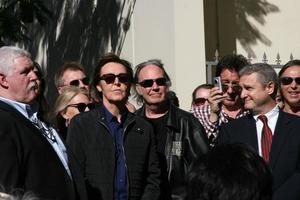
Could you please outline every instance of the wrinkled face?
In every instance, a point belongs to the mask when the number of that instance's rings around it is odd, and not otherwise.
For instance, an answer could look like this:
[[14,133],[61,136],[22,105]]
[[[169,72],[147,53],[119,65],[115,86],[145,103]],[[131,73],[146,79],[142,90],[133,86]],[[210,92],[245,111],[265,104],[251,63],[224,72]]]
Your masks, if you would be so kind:
[[31,104],[36,98],[38,94],[37,93],[37,77],[33,70],[34,68],[33,63],[31,59],[27,57],[19,57],[14,60],[14,65],[7,75],[1,75],[2,77],[1,82],[2,86],[7,87],[7,97],[12,100],[23,103],[27,104]]
[[223,87],[224,86],[226,86],[227,90],[223,88],[223,92],[227,95],[226,99],[223,100],[223,105],[226,107],[231,107],[236,105],[240,99],[240,91],[238,91],[234,88],[237,88],[239,85],[239,76],[237,72],[232,70],[226,69],[224,69],[221,73],[220,75]]
[[88,90],[88,81],[86,76],[82,71],[78,70],[66,70],[63,75],[62,80],[63,78],[64,84],[60,87],[58,89],[59,93],[61,93],[63,88],[71,85],[76,86],[82,88],[84,88]]
[[[292,66],[288,68],[287,68],[281,76],[280,81],[281,79],[281,85],[280,83],[282,93],[284,100],[285,105],[287,105],[290,107],[300,107],[300,66]],[[298,78],[299,81],[297,81]]]
[[210,93],[210,89],[205,88],[201,88],[196,91],[195,99],[193,103],[196,107],[197,106],[209,105],[208,101],[207,101],[209,97]]
[[270,96],[274,91],[275,86],[273,82],[268,83],[266,86],[262,85],[259,81],[257,75],[257,73],[251,73],[253,74],[241,76],[240,79],[240,85],[242,89],[241,96],[241,97],[244,101],[244,106],[245,108],[250,110],[255,114],[263,114],[269,111],[269,105],[271,105],[274,101]]
[[[139,84],[137,84],[136,88],[138,93],[143,97],[145,103],[149,105],[153,105],[162,103],[162,102],[166,101],[167,97],[166,95],[169,87],[168,86],[166,81],[162,81],[160,80],[165,80],[163,70],[158,67],[154,65],[149,65],[142,68],[138,76],[138,80]],[[143,84],[141,83],[145,83],[149,82],[153,84]]]
[[70,121],[74,116],[78,114],[82,111],[89,111],[89,107],[87,106],[81,110],[80,106],[83,106],[79,104],[83,103],[87,105],[90,104],[90,99],[85,95],[81,93],[78,93],[68,104],[68,105],[62,114],[63,117],[68,121]]
[[105,64],[101,69],[101,70],[99,74],[101,80],[99,82],[97,86],[97,90],[102,91],[104,105],[120,103],[120,102],[124,102],[124,105],[127,100],[129,95],[130,85],[130,78],[125,67],[122,64],[112,62]]

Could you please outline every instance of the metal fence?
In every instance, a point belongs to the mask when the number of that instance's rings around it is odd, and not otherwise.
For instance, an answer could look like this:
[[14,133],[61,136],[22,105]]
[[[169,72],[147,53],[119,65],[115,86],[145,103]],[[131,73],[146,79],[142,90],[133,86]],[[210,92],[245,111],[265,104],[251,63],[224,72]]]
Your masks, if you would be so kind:
[[[215,53],[214,60],[212,61],[206,61],[206,77],[207,83],[212,83],[213,78],[215,75],[215,67],[219,61],[219,57],[220,58],[218,50],[216,50]],[[270,64],[274,69],[281,69],[282,66],[281,61],[280,54],[278,53],[276,57],[275,64],[272,64],[268,63],[268,59],[266,53],[264,53],[262,57],[262,58],[261,62]],[[248,60],[251,64],[252,58],[250,54],[249,54],[247,57]],[[293,60],[294,58],[291,52],[290,56],[290,60]],[[233,53],[235,53],[234,51]]]

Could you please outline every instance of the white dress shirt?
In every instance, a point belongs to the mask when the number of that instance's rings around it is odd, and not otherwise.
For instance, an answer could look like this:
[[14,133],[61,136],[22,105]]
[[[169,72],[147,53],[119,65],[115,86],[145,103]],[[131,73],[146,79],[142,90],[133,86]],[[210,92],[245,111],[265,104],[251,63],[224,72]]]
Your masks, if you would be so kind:
[[[272,132],[272,135],[274,135],[275,128],[278,118],[279,114],[279,110],[278,106],[275,106],[272,110],[265,114],[263,114],[267,117],[268,121],[268,125]],[[261,141],[263,125],[262,121],[257,117],[261,115],[256,115],[254,116],[253,116],[256,122],[256,126],[257,134],[258,145],[259,155],[262,156],[261,145]]]

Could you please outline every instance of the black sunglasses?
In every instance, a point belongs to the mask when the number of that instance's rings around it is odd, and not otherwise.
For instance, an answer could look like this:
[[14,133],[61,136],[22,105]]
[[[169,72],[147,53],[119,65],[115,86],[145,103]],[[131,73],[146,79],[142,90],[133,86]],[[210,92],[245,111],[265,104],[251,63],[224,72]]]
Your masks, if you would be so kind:
[[107,83],[105,84],[110,84],[114,83],[116,78],[118,78],[119,82],[127,84],[126,83],[132,82],[131,81],[131,80],[130,76],[126,73],[121,73],[117,75],[113,74],[109,73],[111,74],[105,74],[100,77],[100,80],[103,80]]
[[197,98],[194,100],[194,104],[197,106],[205,105],[203,104],[209,99],[205,98],[203,98],[199,97],[201,98]]
[[165,86],[167,83],[167,79],[163,77],[162,78],[152,79],[146,79],[138,83],[140,85],[145,88],[150,87],[152,87],[155,81],[157,85],[160,86]]
[[88,85],[89,83],[89,79],[86,77],[82,79],[78,79],[70,81],[70,83],[68,83],[72,86],[76,86],[77,88],[80,84],[80,80],[84,85]]
[[232,84],[231,86],[227,84],[222,84],[222,89],[225,94],[229,88],[230,86],[232,89],[233,93],[240,93],[242,89],[241,88],[240,86],[236,84]]
[[294,79],[295,81],[299,86],[300,84],[300,77],[293,78],[291,77],[282,77],[281,79],[280,77],[281,84],[284,85],[288,85],[292,83],[293,81]]
[[75,107],[77,108],[79,112],[84,112],[88,106],[89,110],[91,110],[95,108],[95,105],[92,103],[87,104],[83,103],[80,103],[76,104],[71,104],[66,107]]

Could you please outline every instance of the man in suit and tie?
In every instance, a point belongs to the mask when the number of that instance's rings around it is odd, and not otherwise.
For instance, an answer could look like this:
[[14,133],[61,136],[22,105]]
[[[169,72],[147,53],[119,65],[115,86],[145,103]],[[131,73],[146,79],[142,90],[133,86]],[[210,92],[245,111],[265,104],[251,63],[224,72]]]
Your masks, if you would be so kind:
[[86,194],[83,179],[80,180],[80,175],[79,171],[69,167],[69,162],[73,163],[72,156],[67,156],[65,146],[54,129],[37,118],[37,113],[33,111],[33,106],[37,99],[38,93],[37,75],[34,71],[34,65],[28,52],[20,48],[8,46],[0,47],[0,146],[0,184],[8,191],[19,189],[32,192],[42,199],[61,200],[73,200],[86,199]]
[[267,64],[252,64],[242,69],[239,73],[240,76],[241,96],[245,104],[245,108],[250,110],[251,114],[231,122],[221,127],[218,143],[243,143],[255,149],[265,160],[269,165],[272,170],[273,178],[273,200],[300,200],[300,122],[300,118],[296,116],[283,112],[277,107],[275,100],[278,87],[278,78],[274,69]]

